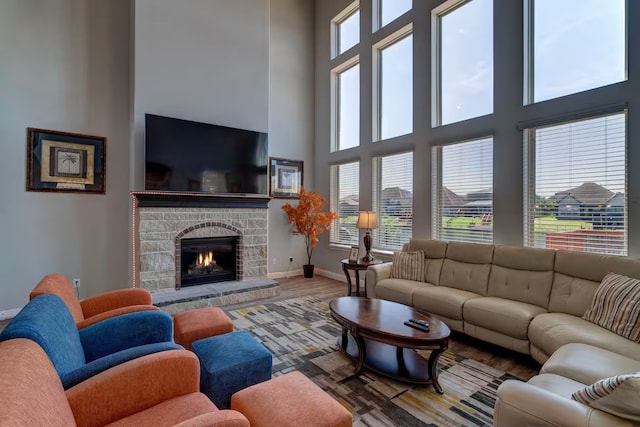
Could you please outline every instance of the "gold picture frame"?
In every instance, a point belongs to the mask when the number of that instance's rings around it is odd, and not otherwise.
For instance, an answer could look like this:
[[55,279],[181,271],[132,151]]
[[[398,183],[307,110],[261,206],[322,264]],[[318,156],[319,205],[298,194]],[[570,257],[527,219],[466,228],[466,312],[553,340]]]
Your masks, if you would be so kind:
[[73,192],[105,194],[106,138],[102,137],[33,128],[27,128],[27,191]]

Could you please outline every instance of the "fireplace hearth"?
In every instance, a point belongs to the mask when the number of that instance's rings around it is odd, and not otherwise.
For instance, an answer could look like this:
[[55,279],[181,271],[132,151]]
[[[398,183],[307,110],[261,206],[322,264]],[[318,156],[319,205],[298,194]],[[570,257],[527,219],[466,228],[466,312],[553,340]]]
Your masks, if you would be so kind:
[[238,236],[229,236],[227,237],[192,238],[180,239],[181,281],[181,287],[236,280],[237,274],[237,250]]

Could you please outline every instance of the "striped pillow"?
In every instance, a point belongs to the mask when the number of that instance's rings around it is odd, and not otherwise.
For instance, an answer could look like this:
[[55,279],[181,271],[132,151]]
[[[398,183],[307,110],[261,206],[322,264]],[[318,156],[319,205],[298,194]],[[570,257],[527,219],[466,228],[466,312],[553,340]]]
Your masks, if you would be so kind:
[[585,312],[583,319],[607,329],[619,335],[636,342],[640,341],[640,280],[609,272],[603,279],[596,291],[590,308]]
[[577,391],[572,394],[572,399],[584,404],[624,418],[636,421],[640,421],[640,372],[633,374],[625,374],[603,379],[598,381],[591,385]]
[[416,251],[412,252],[395,252],[393,256],[392,265],[390,273],[390,278],[404,279],[418,281],[423,281],[424,277],[425,259],[424,251]]

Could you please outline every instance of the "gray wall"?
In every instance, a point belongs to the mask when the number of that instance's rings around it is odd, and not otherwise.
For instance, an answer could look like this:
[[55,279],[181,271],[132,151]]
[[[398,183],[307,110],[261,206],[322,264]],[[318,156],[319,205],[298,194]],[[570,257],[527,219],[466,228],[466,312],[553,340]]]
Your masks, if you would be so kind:
[[[29,292],[43,275],[56,271],[82,280],[81,298],[130,285],[130,189],[143,189],[143,129],[145,112],[270,132],[269,155],[305,161],[305,184],[313,185],[313,3],[305,0],[118,0],[100,1],[78,0],[3,0],[0,4],[0,148],[0,249],[0,311],[19,308],[27,302]],[[25,192],[26,127],[35,127],[107,136],[107,195],[59,194]],[[281,208],[282,199],[270,202],[270,274],[284,273],[304,257],[300,238],[292,236]]]
[[[361,27],[360,43],[335,59],[330,59],[330,21],[353,0],[315,0],[315,101],[315,187],[326,195],[330,193],[329,173],[331,164],[360,160],[360,210],[371,209],[372,187],[371,158],[376,156],[409,150],[414,151],[414,166],[413,237],[431,238],[431,147],[493,133],[494,144],[494,242],[498,244],[523,245],[523,134],[515,128],[517,122],[561,115],[581,110],[589,110],[605,105],[627,102],[629,106],[628,127],[628,208],[629,256],[640,257],[640,167],[640,121],[636,107],[640,102],[640,17],[640,1],[628,1],[628,81],[623,82],[527,106],[522,106],[523,46],[522,16],[523,1],[494,0],[494,114],[435,128],[430,128],[431,106],[431,10],[444,2],[440,0],[414,1],[414,9],[379,31],[371,33],[372,0],[360,0]],[[414,30],[414,133],[371,144],[372,114],[372,45],[411,22]],[[356,54],[360,54],[360,88],[361,92],[360,147],[330,153],[330,70]],[[326,239],[317,252],[315,264],[321,268],[339,274],[341,258],[346,257],[348,246],[328,246]],[[390,259],[390,254],[380,254],[379,258]]]
[[[59,272],[82,281],[80,296],[85,296],[125,286],[128,281],[128,264],[127,257],[129,197],[128,193],[129,137],[129,2],[125,0],[95,1],[71,0],[2,0],[0,6],[0,166],[0,310],[18,308],[27,303],[29,292],[46,273]],[[106,195],[26,192],[26,127],[33,127],[103,136],[107,138]]]
[[[313,190],[313,174],[314,170],[313,153],[313,124],[314,120],[313,93],[314,75],[313,60],[313,2],[306,0],[271,0],[270,67],[269,90],[269,156],[303,161],[304,173],[303,184],[305,188]],[[273,199],[269,204],[269,273],[275,277],[301,269],[306,260],[304,241],[301,236],[292,236],[290,225],[286,223],[286,215],[281,207],[286,203],[294,201],[283,199]],[[288,262],[293,256],[293,263]]]

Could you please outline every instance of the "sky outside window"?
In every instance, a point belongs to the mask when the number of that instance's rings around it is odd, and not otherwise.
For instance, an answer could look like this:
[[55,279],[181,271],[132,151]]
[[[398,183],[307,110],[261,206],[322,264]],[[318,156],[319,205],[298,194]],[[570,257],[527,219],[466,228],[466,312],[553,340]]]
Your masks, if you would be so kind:
[[380,27],[383,27],[397,18],[412,8],[412,0],[379,0],[380,4]]
[[492,113],[493,109],[493,9],[491,0],[473,0],[450,12],[440,18],[441,44],[440,70],[441,74],[440,88],[441,92],[441,124],[448,124]]
[[360,137],[360,103],[360,95],[359,64],[358,64],[338,74],[338,97],[339,101],[338,110],[338,150],[341,150],[358,146]]
[[625,38],[625,0],[534,0],[534,38],[533,59],[534,63],[533,80],[534,103],[622,81],[626,79]]
[[413,132],[413,36],[409,35],[380,51],[380,76],[381,80],[380,109],[380,139],[385,139]]
[[353,14],[348,17],[338,24],[338,54],[340,54],[359,43],[359,34],[360,28],[359,24],[360,14],[358,9]]

